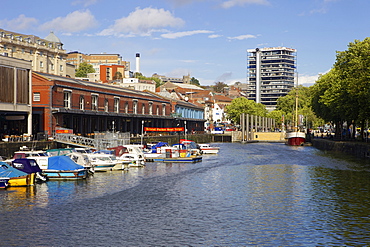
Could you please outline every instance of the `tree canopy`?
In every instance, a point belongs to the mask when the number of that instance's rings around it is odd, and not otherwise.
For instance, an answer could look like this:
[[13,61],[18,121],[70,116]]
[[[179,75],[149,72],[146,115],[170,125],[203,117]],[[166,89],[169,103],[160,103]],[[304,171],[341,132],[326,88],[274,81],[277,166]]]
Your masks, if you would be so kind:
[[95,70],[92,65],[85,62],[81,63],[76,71],[76,72],[75,76],[78,77],[87,77],[87,74],[90,73],[95,73]]
[[256,102],[243,97],[241,97],[233,99],[230,105],[226,106],[226,110],[228,118],[232,120],[233,120],[234,123],[240,123],[240,116],[242,113],[260,116],[264,117],[267,115],[267,111],[264,105],[260,103],[256,103]]
[[141,80],[152,80],[156,82],[156,87],[158,87],[162,85],[163,83],[164,82],[160,79],[156,77],[146,77],[144,76],[140,73],[139,75],[138,73],[136,78],[140,79]]
[[199,80],[193,77],[190,79],[190,84],[200,86],[200,84]]
[[220,93],[224,92],[224,88],[229,86],[226,83],[222,82],[215,82],[215,85],[212,86],[213,90],[218,93]]
[[[366,38],[362,41],[356,40],[348,44],[348,50],[337,52],[336,61],[332,69],[326,74],[321,76],[313,87],[312,94],[312,105],[316,114],[326,120],[335,122],[336,126],[341,127],[344,122],[361,125],[363,132],[365,120],[369,120],[370,112],[370,104],[368,103],[370,96],[370,57],[369,53],[370,47],[370,38]],[[337,136],[339,133],[340,129],[335,130]]]

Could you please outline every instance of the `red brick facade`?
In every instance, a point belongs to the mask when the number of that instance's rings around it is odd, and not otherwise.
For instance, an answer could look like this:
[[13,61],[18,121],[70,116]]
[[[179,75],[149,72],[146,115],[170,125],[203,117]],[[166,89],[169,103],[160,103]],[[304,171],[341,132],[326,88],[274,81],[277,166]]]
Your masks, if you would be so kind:
[[[175,102],[159,97],[151,92],[142,92],[101,83],[88,82],[69,78],[34,72],[32,78],[32,82],[33,100],[38,99],[40,101],[33,101],[34,123],[34,132],[44,132],[51,136],[54,132],[56,127],[61,127],[73,129],[74,133],[78,133],[84,135],[98,131],[114,130],[124,132],[130,132],[134,134],[141,133],[142,121],[144,121],[145,127],[172,127],[174,119],[172,116]],[[202,125],[202,120],[198,119],[194,119],[194,126]],[[41,97],[34,97],[37,93]]]

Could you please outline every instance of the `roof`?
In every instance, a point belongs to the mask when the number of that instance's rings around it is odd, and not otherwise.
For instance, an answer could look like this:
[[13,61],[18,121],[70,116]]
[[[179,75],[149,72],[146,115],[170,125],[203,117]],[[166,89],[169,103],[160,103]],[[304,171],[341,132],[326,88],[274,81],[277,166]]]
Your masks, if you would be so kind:
[[62,43],[60,39],[55,35],[53,31],[51,31],[47,37],[44,39],[46,40],[57,43]]
[[115,85],[103,83],[91,82],[77,79],[66,77],[55,75],[39,72],[33,71],[33,73],[40,76],[45,78],[50,81],[58,81],[71,83],[79,85],[87,86],[104,89],[117,91],[130,94],[135,94],[139,96],[147,98],[149,97],[156,98],[162,100],[163,98],[145,91],[138,91],[133,89],[122,87]]

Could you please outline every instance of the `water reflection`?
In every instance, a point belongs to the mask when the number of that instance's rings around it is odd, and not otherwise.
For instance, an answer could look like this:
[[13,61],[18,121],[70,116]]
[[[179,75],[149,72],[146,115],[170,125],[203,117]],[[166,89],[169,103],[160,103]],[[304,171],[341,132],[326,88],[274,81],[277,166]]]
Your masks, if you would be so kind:
[[[204,156],[203,161],[199,163],[149,163],[145,168],[99,173],[85,181],[52,181],[29,188],[21,188],[0,191],[0,205],[4,210],[0,213],[3,223],[10,226],[2,231],[2,245],[18,245],[20,240],[29,240],[25,245],[40,246],[78,245],[109,246],[243,246],[251,245],[262,246],[362,246],[370,244],[367,231],[369,222],[370,204],[369,200],[370,185],[367,165],[360,162],[343,160],[323,153],[311,147],[291,147],[279,144],[219,144],[221,151],[217,156]],[[29,230],[29,221],[35,226]]]

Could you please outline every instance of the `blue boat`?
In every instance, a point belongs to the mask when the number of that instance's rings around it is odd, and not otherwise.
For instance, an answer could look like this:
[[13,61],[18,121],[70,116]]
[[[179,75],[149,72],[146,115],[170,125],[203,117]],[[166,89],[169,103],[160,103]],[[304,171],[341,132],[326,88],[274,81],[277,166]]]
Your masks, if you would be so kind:
[[37,163],[36,160],[32,159],[24,158],[19,158],[21,159],[16,159],[12,161],[11,166],[19,170],[27,173],[30,174],[34,173],[35,175],[35,181],[38,182],[45,182],[47,181],[47,177],[40,168]]
[[0,189],[5,189],[9,186],[9,182],[10,178],[8,177],[0,177]]
[[5,178],[9,178],[8,183],[9,186],[29,186],[34,185],[35,179],[35,174],[29,174],[25,172],[19,170],[15,168],[4,162],[0,162],[0,177]]
[[67,156],[52,156],[54,157],[49,157],[48,162],[48,168],[42,171],[47,175],[47,176],[50,180],[59,179],[84,179],[87,177],[88,173],[87,169],[71,160],[71,158]]

